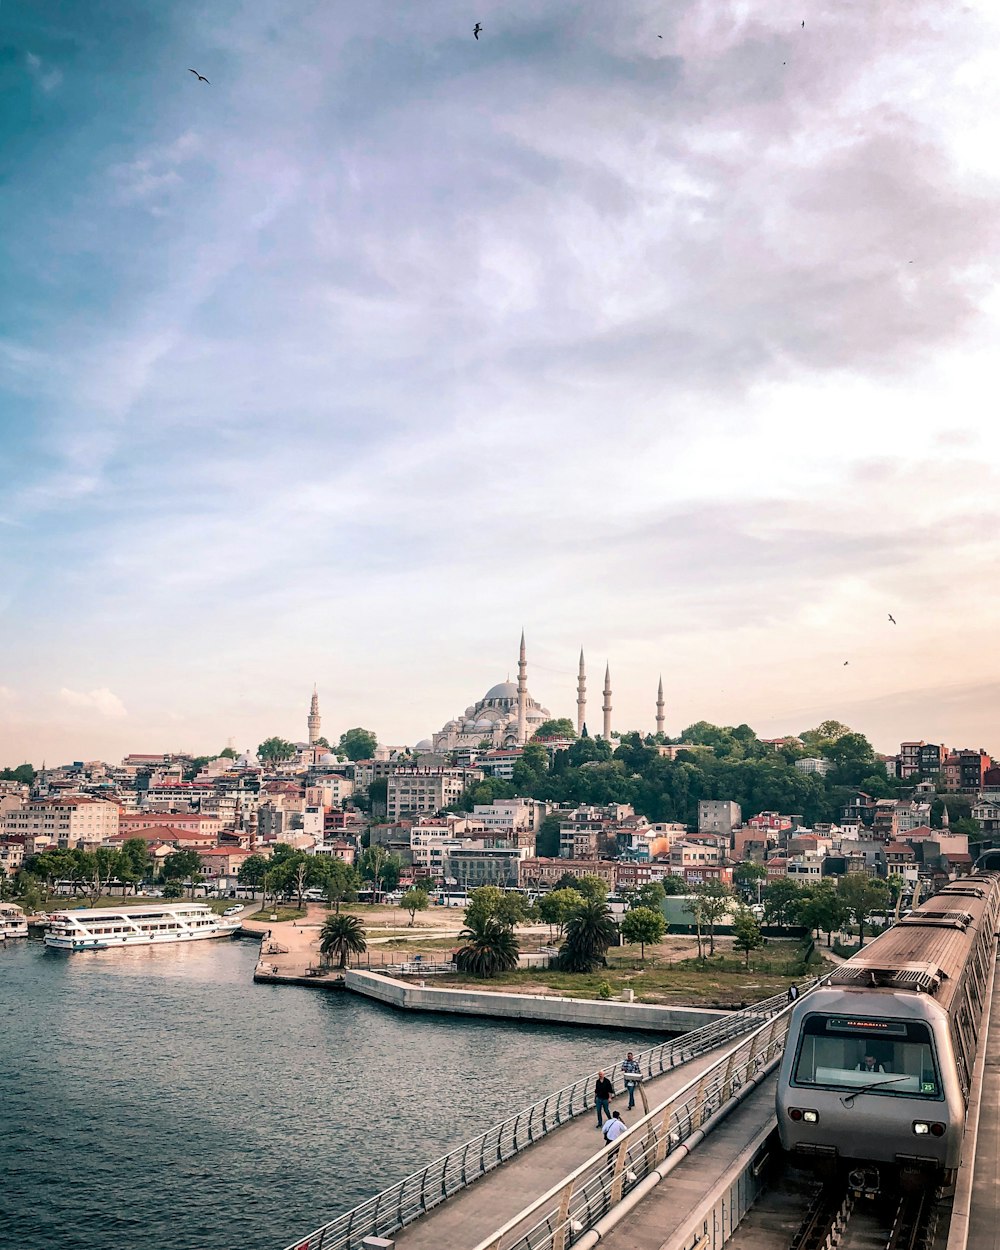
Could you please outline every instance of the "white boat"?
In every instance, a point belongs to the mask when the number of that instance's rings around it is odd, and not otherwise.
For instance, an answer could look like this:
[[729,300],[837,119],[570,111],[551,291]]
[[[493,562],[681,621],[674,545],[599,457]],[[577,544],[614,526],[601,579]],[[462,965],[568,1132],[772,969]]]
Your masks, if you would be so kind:
[[11,903],[0,903],[0,941],[10,938],[28,936],[28,927],[24,912],[19,906]]
[[216,914],[207,905],[194,903],[169,903],[120,910],[97,908],[52,913],[44,937],[45,944],[51,948],[72,951],[104,949],[187,941],[230,936],[240,928],[239,922]]

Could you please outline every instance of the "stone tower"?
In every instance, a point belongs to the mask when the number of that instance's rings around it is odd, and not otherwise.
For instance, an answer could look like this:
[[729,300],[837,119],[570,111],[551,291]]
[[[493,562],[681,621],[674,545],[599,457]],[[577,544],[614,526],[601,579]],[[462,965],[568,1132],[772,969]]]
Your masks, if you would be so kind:
[[522,628],[518,668],[517,697],[517,712],[518,718],[517,739],[519,744],[523,745],[526,740],[527,685],[526,678],[526,649],[524,633]]
[[663,683],[661,674],[659,680],[658,693],[656,705],[656,730],[657,734],[663,734],[665,725]]
[[315,685],[311,699],[310,710],[308,718],[308,741],[311,746],[315,746],[321,735],[321,718],[319,708],[318,695]]
[[581,647],[579,662],[577,693],[577,735],[582,736],[586,713],[586,677],[584,653]]
[[604,689],[603,693],[604,699],[602,707],[603,715],[603,736],[605,740],[610,741],[611,735],[611,728],[612,696],[609,663],[606,670]]

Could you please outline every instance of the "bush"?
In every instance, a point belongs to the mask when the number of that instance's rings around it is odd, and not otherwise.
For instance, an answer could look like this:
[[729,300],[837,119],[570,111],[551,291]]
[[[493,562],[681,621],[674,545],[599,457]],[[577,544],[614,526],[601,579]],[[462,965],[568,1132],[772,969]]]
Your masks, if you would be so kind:
[[611,985],[605,980],[598,985],[596,993],[597,998],[604,1000],[611,1000],[613,992]]

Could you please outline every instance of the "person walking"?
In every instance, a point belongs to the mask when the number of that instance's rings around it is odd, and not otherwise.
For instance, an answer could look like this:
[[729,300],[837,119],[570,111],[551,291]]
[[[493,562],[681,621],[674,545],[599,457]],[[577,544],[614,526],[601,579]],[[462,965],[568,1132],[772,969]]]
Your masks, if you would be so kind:
[[603,1126],[603,1135],[606,1141],[609,1145],[625,1132],[627,1127],[622,1120],[619,1112],[616,1110]]
[[598,1074],[595,1086],[595,1105],[597,1116],[597,1128],[601,1129],[604,1118],[611,1120],[612,1116],[609,1103],[614,1091],[612,1083],[601,1070]]
[[628,1051],[626,1058],[621,1065],[621,1069],[625,1082],[625,1088],[628,1093],[629,1100],[627,1110],[633,1110],[635,1105],[635,1091],[637,1082],[628,1080],[628,1074],[641,1074],[641,1069],[632,1051]]
[[798,986],[793,983],[789,987],[787,997],[790,1003],[795,1001],[799,996],[800,992]]

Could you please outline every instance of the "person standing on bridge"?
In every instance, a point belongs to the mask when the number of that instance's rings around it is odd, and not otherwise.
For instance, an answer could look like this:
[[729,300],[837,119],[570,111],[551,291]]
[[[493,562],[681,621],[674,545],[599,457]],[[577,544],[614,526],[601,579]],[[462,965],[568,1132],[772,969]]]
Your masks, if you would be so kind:
[[603,1135],[606,1141],[609,1145],[617,1139],[620,1135],[626,1131],[626,1126],[622,1120],[619,1112],[615,1111],[605,1124],[603,1130]]
[[614,1092],[612,1083],[606,1076],[604,1072],[599,1071],[595,1087],[595,1104],[597,1116],[597,1128],[601,1129],[604,1118],[611,1119],[610,1100]]
[[625,1088],[629,1093],[629,1106],[625,1109],[630,1112],[635,1105],[635,1081],[629,1081],[629,1073],[641,1074],[642,1070],[635,1060],[635,1056],[630,1051],[625,1057],[625,1063],[621,1065],[621,1074],[625,1079]]

